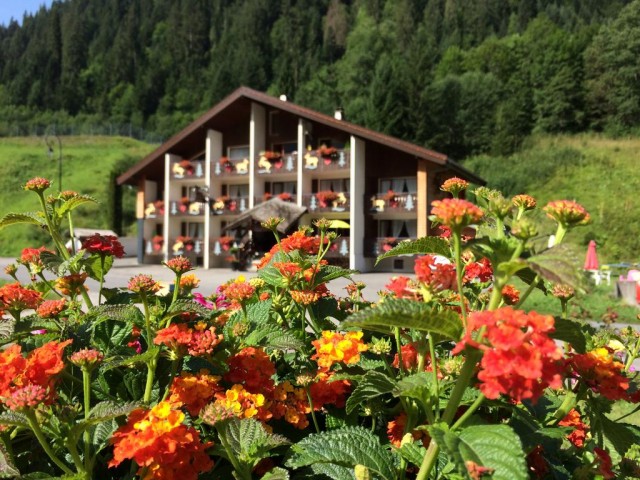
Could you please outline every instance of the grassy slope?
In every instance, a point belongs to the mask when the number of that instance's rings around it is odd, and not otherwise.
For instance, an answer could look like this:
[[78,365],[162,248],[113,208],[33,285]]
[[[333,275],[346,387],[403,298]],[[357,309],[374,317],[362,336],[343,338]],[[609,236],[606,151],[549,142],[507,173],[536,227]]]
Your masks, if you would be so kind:
[[[111,170],[118,164],[134,164],[155,147],[129,138],[115,137],[86,137],[61,137],[63,158],[63,189],[72,190],[91,195],[99,201],[100,205],[81,207],[74,216],[76,227],[109,228],[106,206],[110,200],[109,180]],[[0,217],[9,212],[35,211],[38,207],[35,195],[20,188],[28,179],[37,176],[42,176],[54,181],[53,191],[57,191],[58,167],[58,152],[56,143],[53,160],[46,155],[47,148],[42,138],[31,137],[29,138],[0,138]],[[25,246],[37,247],[41,245],[44,237],[34,227],[24,226],[11,226],[0,231],[0,256],[17,256]],[[131,208],[131,195],[129,195],[129,207]]]
[[[576,229],[567,237],[567,241],[575,244],[580,255],[586,255],[588,240],[595,239],[598,246],[598,255],[601,263],[640,262],[640,237],[638,233],[637,220],[640,216],[640,177],[637,172],[639,163],[640,139],[620,139],[614,140],[594,135],[576,135],[578,136],[532,137],[520,153],[504,158],[484,156],[472,158],[465,162],[465,166],[484,177],[490,187],[499,189],[507,194],[528,193],[537,198],[540,206],[553,199],[570,199],[578,201],[591,213],[593,221],[590,225]],[[572,303],[571,315],[577,318],[601,319],[607,308],[613,308],[620,316],[619,321],[634,323],[638,321],[636,317],[638,310],[623,304],[612,296],[617,275],[627,270],[613,268],[612,285],[593,288],[585,295],[579,295]],[[558,314],[559,309],[558,302],[536,290],[527,303],[527,308],[546,313]],[[541,235],[553,233],[554,226],[541,213],[538,218]]]

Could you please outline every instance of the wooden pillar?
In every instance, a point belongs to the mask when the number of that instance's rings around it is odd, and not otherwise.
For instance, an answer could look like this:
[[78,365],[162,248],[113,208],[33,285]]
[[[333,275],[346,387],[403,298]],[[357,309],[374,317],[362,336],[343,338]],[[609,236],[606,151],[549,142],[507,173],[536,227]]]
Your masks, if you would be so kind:
[[145,232],[144,231],[145,208],[147,201],[145,197],[145,193],[146,179],[143,175],[138,182],[138,188],[136,196],[136,207],[137,229],[137,260],[140,265],[144,262],[145,243],[144,236]]
[[427,160],[422,159],[418,159],[417,163],[417,234],[418,238],[427,236],[429,233],[429,226],[428,214],[429,210]]

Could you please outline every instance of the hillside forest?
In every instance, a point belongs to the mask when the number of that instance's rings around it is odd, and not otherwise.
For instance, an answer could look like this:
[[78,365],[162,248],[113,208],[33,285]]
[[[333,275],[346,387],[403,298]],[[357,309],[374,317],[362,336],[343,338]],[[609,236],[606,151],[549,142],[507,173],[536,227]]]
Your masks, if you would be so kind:
[[456,159],[482,153],[501,155],[516,151],[529,134],[598,131],[619,135],[635,132],[640,122],[640,0],[380,0],[60,0],[17,22],[0,26],[0,136],[31,135],[53,125],[60,131],[89,123],[129,124],[165,137],[174,133],[242,84],[274,95],[285,94],[295,102],[328,113],[341,106],[348,120],[446,153]]

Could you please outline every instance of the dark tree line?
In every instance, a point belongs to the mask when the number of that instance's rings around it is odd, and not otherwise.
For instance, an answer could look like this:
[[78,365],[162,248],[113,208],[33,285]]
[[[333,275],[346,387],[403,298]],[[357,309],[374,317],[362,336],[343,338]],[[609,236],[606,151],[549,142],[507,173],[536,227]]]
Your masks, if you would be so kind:
[[517,149],[524,137],[533,132],[575,132],[593,129],[624,133],[640,125],[640,0],[380,0],[60,0],[17,23],[0,27],[0,134],[7,134],[14,123],[106,121],[131,124],[168,136],[242,84],[274,94],[285,93],[299,103],[329,113],[341,105],[349,120],[460,157],[479,152],[506,153]]

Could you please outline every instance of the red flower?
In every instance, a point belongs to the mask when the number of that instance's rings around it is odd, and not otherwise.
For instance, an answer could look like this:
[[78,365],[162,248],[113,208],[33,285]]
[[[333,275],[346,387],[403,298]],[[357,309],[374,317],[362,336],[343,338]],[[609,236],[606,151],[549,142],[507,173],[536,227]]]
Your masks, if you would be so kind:
[[[494,311],[474,312],[469,315],[466,335],[454,349],[453,354],[461,351],[468,345],[484,350],[478,375],[480,389],[487,398],[496,399],[502,394],[510,397],[517,402],[528,399],[535,403],[546,387],[561,388],[562,356],[561,350],[548,335],[554,328],[553,317],[531,312],[527,313],[507,306]],[[473,340],[472,332],[484,329],[483,335]]]
[[271,392],[274,387],[274,382],[271,377],[276,373],[275,367],[265,352],[261,348],[247,347],[228,359],[229,371],[223,378],[230,383],[244,385],[247,391],[254,393],[258,393]]
[[419,281],[424,283],[436,291],[455,289],[456,281],[456,273],[455,268],[452,264],[439,262],[437,258],[432,255],[427,255],[416,258],[414,266],[414,270]]
[[[418,353],[414,345],[415,344],[404,344],[401,348],[403,367],[406,370],[411,370],[418,365]],[[396,353],[393,361],[392,366],[399,369],[399,357],[397,353]]]
[[598,465],[598,473],[603,476],[604,479],[612,479],[617,478],[615,474],[612,470],[612,459],[607,451],[598,447],[594,447],[594,453],[596,456],[596,461]]
[[579,448],[583,447],[587,431],[590,427],[581,421],[580,413],[576,409],[571,409],[568,413],[558,424],[559,426],[574,427],[574,430],[566,437],[572,444]]
[[59,314],[63,311],[66,305],[66,299],[62,299],[58,300],[46,300],[37,308],[36,312],[40,317],[49,319],[50,318],[57,318]]
[[6,284],[0,287],[0,306],[7,309],[16,315],[22,311],[28,309],[36,309],[42,301],[41,294],[37,291],[25,288],[20,283],[16,282],[14,283]]
[[257,266],[258,269],[264,268],[270,261],[275,254],[281,251],[287,253],[295,250],[299,250],[304,253],[311,254],[317,254],[319,249],[320,241],[318,237],[307,236],[304,230],[300,230],[281,240],[280,244],[277,244],[272,247],[270,251],[265,254]]
[[309,385],[309,390],[313,403],[313,407],[315,411],[321,410],[323,406],[331,404],[339,408],[343,408],[345,404],[347,396],[350,391],[351,383],[347,380],[338,380],[332,381],[333,373],[319,372],[316,378],[316,382]]
[[47,179],[40,177],[34,177],[26,182],[23,188],[28,191],[34,191],[39,193],[43,192],[51,186],[51,182]]
[[208,328],[204,325],[197,325],[195,329],[190,328],[185,324],[171,324],[170,326],[158,331],[154,340],[154,344],[158,345],[163,344],[181,355],[188,354],[194,356],[204,356],[212,353],[214,349],[223,339],[223,335],[216,334],[213,326]]
[[128,287],[129,290],[135,293],[148,293],[152,294],[158,292],[160,289],[160,285],[149,275],[144,274],[140,274],[133,277],[129,280]]
[[182,256],[178,256],[171,259],[164,263],[165,265],[177,275],[181,275],[190,271],[193,270],[193,266],[188,258]]
[[180,406],[184,406],[189,413],[194,417],[198,415],[202,408],[215,398],[216,393],[223,391],[222,387],[218,383],[221,377],[210,375],[207,370],[202,370],[196,374],[183,371],[180,375],[174,378],[170,390],[171,395],[169,400],[173,405]]
[[44,265],[40,257],[41,253],[47,251],[45,252],[54,253],[49,250],[47,250],[44,246],[37,249],[35,248],[26,248],[22,250],[20,261],[18,262],[26,266],[27,266],[32,276],[36,275],[44,270]]
[[391,281],[384,287],[389,291],[395,294],[396,298],[405,298],[416,299],[417,295],[415,289],[410,288],[410,278],[403,276],[396,277],[392,277]]
[[106,255],[113,256],[117,258],[122,258],[125,252],[122,245],[116,236],[112,235],[101,235],[97,233],[87,238],[82,244],[82,249],[85,249],[89,253],[95,253],[101,255]]
[[501,292],[503,301],[507,305],[514,305],[518,303],[520,298],[520,294],[519,290],[512,285],[505,285]]
[[486,257],[477,262],[471,262],[466,265],[465,264],[463,281],[467,283],[477,278],[481,282],[486,282],[491,280],[493,276],[493,270],[490,261]]
[[249,283],[244,281],[236,281],[223,285],[221,291],[225,295],[227,299],[237,304],[241,304],[252,297],[255,292],[255,288]]

